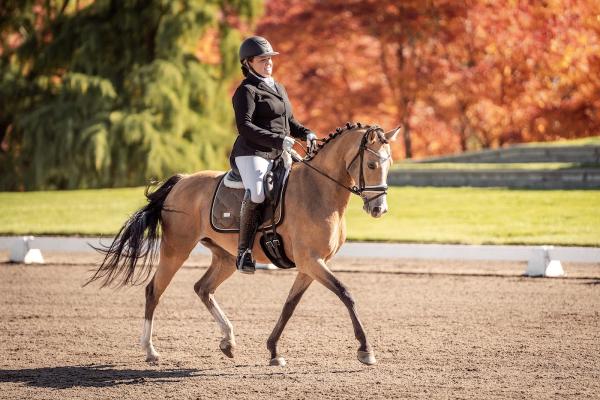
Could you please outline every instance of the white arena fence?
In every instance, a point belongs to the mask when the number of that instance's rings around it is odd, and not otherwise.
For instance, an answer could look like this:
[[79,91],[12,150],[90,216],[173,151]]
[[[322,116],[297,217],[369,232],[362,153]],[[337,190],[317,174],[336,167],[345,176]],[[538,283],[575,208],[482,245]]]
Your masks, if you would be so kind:
[[[341,249],[337,256],[341,257],[403,259],[438,260],[461,260],[518,261],[527,262],[527,267],[524,273],[530,276],[562,276],[564,273],[561,262],[600,263],[600,248],[596,247],[536,246],[501,245],[465,245],[443,244],[409,244],[348,242]],[[29,255],[29,262],[43,262],[42,253],[47,252],[93,252],[91,245],[98,247],[102,244],[110,245],[112,238],[84,237],[43,237],[23,236],[0,236],[0,251],[10,251],[10,260],[18,262],[27,262],[26,256]],[[203,254],[210,255],[209,250],[199,244],[194,250],[193,254]]]

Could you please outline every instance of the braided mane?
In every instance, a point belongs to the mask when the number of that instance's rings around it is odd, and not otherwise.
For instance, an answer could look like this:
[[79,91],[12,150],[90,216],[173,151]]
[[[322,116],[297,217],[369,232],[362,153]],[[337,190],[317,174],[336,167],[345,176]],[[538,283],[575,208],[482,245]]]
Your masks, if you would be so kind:
[[323,148],[330,142],[337,137],[344,133],[357,128],[363,128],[372,129],[377,132],[379,140],[383,143],[387,143],[387,141],[382,134],[383,130],[379,126],[375,125],[364,125],[359,122],[355,123],[351,122],[347,122],[344,126],[336,128],[334,132],[329,133],[327,137],[323,138],[317,148],[312,155],[305,157],[305,161],[309,161],[313,159],[320,151]]

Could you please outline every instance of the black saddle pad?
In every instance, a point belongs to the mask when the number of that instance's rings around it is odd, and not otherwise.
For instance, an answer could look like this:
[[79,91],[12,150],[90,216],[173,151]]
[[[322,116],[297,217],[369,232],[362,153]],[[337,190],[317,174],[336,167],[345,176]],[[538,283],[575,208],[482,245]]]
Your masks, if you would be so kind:
[[[239,232],[241,203],[244,197],[245,190],[226,187],[224,184],[225,173],[221,178],[214,193],[211,208],[211,225],[214,230],[223,233],[235,233]],[[267,196],[264,204],[261,224],[259,230],[267,228],[274,224],[277,226],[282,222],[284,213],[283,210],[283,198],[287,184],[287,178],[279,185],[275,185],[274,196],[277,205],[275,211],[275,215],[273,215],[272,201],[268,199],[272,196]],[[279,186],[282,190],[277,190]]]

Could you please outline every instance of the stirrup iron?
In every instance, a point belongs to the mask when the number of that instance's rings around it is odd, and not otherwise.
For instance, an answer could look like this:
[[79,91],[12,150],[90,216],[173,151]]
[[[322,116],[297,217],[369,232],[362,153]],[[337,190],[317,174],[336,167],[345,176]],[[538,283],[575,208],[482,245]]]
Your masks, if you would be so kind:
[[256,269],[255,263],[252,257],[251,249],[247,249],[239,253],[236,262],[236,267],[239,272],[247,274],[253,274]]

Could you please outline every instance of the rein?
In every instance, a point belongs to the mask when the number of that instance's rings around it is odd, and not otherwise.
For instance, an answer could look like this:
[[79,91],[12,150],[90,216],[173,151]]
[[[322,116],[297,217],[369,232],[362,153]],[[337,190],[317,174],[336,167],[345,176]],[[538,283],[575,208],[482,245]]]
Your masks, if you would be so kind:
[[[372,126],[367,129],[361,140],[359,150],[348,166],[348,169],[358,158],[360,162],[359,177],[358,186],[347,186],[315,167],[308,163],[308,160],[298,157],[297,161],[301,162],[308,167],[334,182],[351,193],[360,196],[366,204],[382,196],[387,194],[387,185],[368,186],[365,184],[364,173],[364,153],[367,151],[379,155],[372,150],[368,148],[367,143],[369,134],[375,132],[378,138],[381,143],[389,143],[382,134],[384,130],[378,126]],[[380,193],[370,198],[363,195],[364,192],[376,192]],[[322,139],[318,139],[316,140],[326,141]]]

